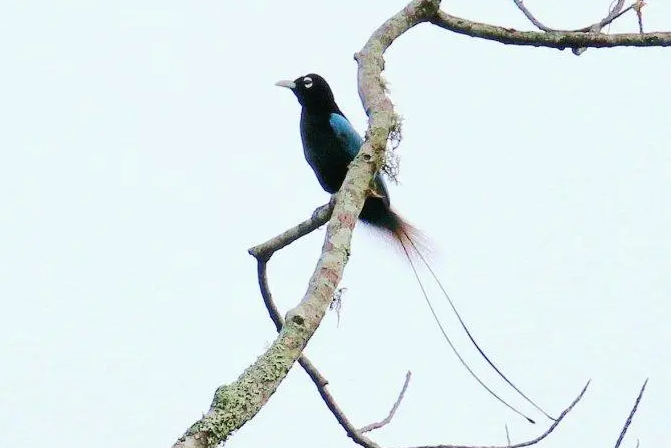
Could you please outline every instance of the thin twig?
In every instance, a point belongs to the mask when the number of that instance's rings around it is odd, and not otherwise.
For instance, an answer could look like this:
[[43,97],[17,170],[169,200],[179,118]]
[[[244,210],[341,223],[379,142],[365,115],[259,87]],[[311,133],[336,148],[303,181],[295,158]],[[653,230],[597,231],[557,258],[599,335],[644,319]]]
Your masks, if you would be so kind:
[[370,424],[363,427],[357,431],[362,434],[368,432],[381,428],[386,425],[389,424],[401,403],[403,399],[411,378],[411,372],[407,371],[405,380],[404,384],[399,394],[388,415],[382,421]]
[[[633,4],[623,9],[624,5],[624,0],[618,0],[618,3],[612,8],[607,16],[598,23],[600,29],[604,28],[605,26],[609,25],[617,19],[628,12],[633,8]],[[577,31],[588,31],[593,25],[582,29]]]
[[639,31],[642,35],[644,33],[643,29],[643,25],[642,8],[647,4],[642,0],[637,0],[631,7],[636,11],[638,22],[639,27]]
[[619,448],[626,433],[631,423],[639,405],[645,390],[646,386],[648,382],[648,379],[646,379],[641,388],[634,405],[630,412],[630,413],[620,433],[614,448]]
[[527,18],[531,23],[539,29],[546,32],[552,32],[557,31],[546,26],[538,20],[535,17],[528,9],[524,4],[522,0],[513,0],[516,5]]
[[352,441],[361,446],[367,448],[381,448],[378,444],[359,432],[357,430],[346,417],[344,412],[340,409],[335,400],[326,387],[326,384],[320,387],[320,382],[321,374],[304,354],[299,359],[299,363],[310,377],[317,388],[319,393],[323,400],[338,422],[343,428]]
[[416,448],[521,448],[537,444],[551,434],[580,400],[581,400],[586,392],[591,380],[586,383],[586,384],[580,393],[569,406],[565,409],[545,432],[539,436],[531,440],[511,445],[503,446],[492,446],[486,447],[480,446],[458,445],[431,445],[415,447]]
[[[610,9],[609,7],[609,12],[607,16],[599,22],[591,25],[584,32],[596,33],[600,33],[603,28],[611,23],[616,19],[631,9],[631,6],[622,12],[622,9],[624,5],[624,0],[617,0],[617,3]],[[572,51],[576,56],[579,56],[587,50],[587,47],[581,47],[579,48],[573,48]]]
[[629,11],[635,8],[637,2],[624,9],[624,4],[625,0],[617,0],[617,3],[611,8],[609,8],[609,13],[600,21],[584,27],[570,30],[556,29],[548,27],[538,20],[529,10],[524,4],[522,0],[513,0],[515,4],[531,23],[539,29],[546,32],[553,33],[582,32],[599,32],[605,27]]
[[317,208],[309,219],[265,242],[249,249],[248,253],[258,259],[269,260],[273,253],[285,247],[300,238],[310,233],[328,222],[331,216],[333,210],[334,202],[333,198],[329,203]]

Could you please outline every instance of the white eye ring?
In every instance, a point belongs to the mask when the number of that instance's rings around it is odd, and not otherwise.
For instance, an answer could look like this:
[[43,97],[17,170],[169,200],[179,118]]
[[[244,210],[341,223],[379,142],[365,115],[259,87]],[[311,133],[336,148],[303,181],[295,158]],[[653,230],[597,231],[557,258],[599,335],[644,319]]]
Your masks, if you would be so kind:
[[312,78],[308,77],[304,77],[303,80],[305,88],[307,88],[308,89],[312,87],[313,83],[313,82]]

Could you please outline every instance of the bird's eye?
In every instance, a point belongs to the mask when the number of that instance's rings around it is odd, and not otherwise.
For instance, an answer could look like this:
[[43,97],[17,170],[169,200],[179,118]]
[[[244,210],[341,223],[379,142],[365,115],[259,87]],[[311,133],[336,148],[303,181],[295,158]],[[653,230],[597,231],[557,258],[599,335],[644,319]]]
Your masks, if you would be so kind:
[[303,80],[305,88],[311,88],[313,84],[313,82],[312,78],[308,77],[304,77]]

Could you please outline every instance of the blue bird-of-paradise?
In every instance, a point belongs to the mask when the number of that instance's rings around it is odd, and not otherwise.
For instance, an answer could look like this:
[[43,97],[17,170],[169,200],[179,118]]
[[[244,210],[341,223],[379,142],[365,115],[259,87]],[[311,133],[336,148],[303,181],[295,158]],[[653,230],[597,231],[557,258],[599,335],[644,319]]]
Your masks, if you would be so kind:
[[[300,132],[305,158],[315,174],[322,188],[332,194],[338,191],[344,180],[349,165],[358,153],[364,142],[335,102],[332,90],[324,78],[316,74],[310,74],[291,80],[279,81],[275,85],[291,89],[301,106]],[[386,184],[379,172],[372,181],[372,194],[367,197],[359,218],[364,222],[390,235],[400,246],[409,261],[427,304],[444,338],[461,363],[475,380],[500,402],[532,423],[532,419],[523,414],[500,397],[479,378],[461,356],[445,331],[430,301],[413,261],[413,256],[417,257],[426,267],[449,302],[463,329],[480,354],[495,371],[500,376],[529,403],[551,420],[555,420],[538,406],[510,381],[482,350],[473,337],[447,293],[421,251],[422,234],[407,222],[392,209]]]

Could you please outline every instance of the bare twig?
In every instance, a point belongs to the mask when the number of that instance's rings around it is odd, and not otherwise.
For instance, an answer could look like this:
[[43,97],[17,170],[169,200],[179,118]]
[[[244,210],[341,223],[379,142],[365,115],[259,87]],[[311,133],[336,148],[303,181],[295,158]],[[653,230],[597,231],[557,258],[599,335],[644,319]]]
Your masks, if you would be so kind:
[[319,207],[315,210],[310,218],[288,230],[265,242],[249,249],[248,253],[257,259],[257,271],[260,290],[263,299],[270,316],[274,323],[278,332],[280,331],[284,323],[282,318],[272,299],[267,281],[266,270],[266,263],[274,253],[280,250],[290,244],[294,241],[312,232],[328,221],[332,212],[333,200],[329,203]]
[[558,30],[550,28],[546,26],[537,19],[535,17],[528,9],[524,4],[522,0],[513,0],[516,5],[533,25],[539,29],[546,32],[553,32]]
[[[636,412],[641,400],[648,382],[648,379],[646,379],[642,386],[632,409],[631,410],[629,415],[620,433],[614,448],[619,448]],[[637,445],[638,447],[638,440]]]
[[507,443],[507,447],[510,447],[511,443],[511,441],[509,431],[507,423],[505,426],[506,438]]
[[581,32],[552,32],[522,31],[468,20],[450,15],[440,10],[434,19],[430,22],[440,27],[453,32],[483,39],[496,41],[504,44],[525,46],[544,47],[560,49],[587,47],[604,48],[629,46],[634,47],[664,47],[671,46],[671,32],[609,34]]
[[394,112],[393,105],[386,94],[385,85],[382,79],[382,72],[384,68],[384,53],[394,40],[413,27],[434,18],[440,5],[440,0],[416,0],[411,2],[402,10],[383,23],[371,36],[362,49],[354,57],[358,64],[358,77],[359,93],[362,104],[369,118],[369,127],[366,135],[371,141],[371,145],[379,145],[381,155],[383,154],[391,131],[396,129],[400,119]]
[[414,447],[417,448],[521,448],[537,444],[551,434],[561,422],[582,398],[586,392],[591,381],[588,381],[587,383],[579,394],[569,406],[565,409],[545,432],[539,436],[531,440],[511,445],[503,446],[491,446],[487,447],[479,446],[455,445],[433,445]]
[[326,223],[330,219],[333,208],[334,202],[333,200],[326,204],[321,206],[314,211],[311,218],[265,242],[249,249],[248,253],[258,259],[269,260],[273,253],[285,247],[300,238],[310,233]]
[[389,424],[401,403],[403,399],[411,378],[411,372],[407,371],[405,380],[404,384],[399,394],[388,415],[382,421],[370,424],[363,427],[357,431],[362,434],[368,432],[381,428],[386,425]]
[[614,21],[626,13],[633,9],[633,4],[624,9],[624,0],[618,0],[614,7],[610,10],[608,15],[598,23],[583,28],[575,31],[591,31],[592,27],[598,26],[599,31],[606,26],[611,24]]
[[639,27],[639,31],[642,35],[644,33],[643,29],[643,25],[642,8],[647,4],[642,0],[638,0],[630,7],[632,8],[636,11],[638,22]]
[[313,364],[303,355],[299,360],[300,364],[313,381],[321,397],[338,422],[345,430],[348,436],[357,444],[365,448],[381,448],[378,444],[359,432],[346,417],[344,412],[340,409],[333,397],[325,386],[319,386],[319,379],[321,375]]
[[555,29],[546,26],[535,17],[524,4],[522,0],[513,0],[516,5],[533,25],[539,29],[546,32],[559,32],[563,33],[568,32],[599,32],[604,27],[609,24],[633,8],[634,4],[623,10],[625,0],[617,0],[617,2],[609,11],[608,15],[600,21],[590,25],[581,28],[570,30]]

